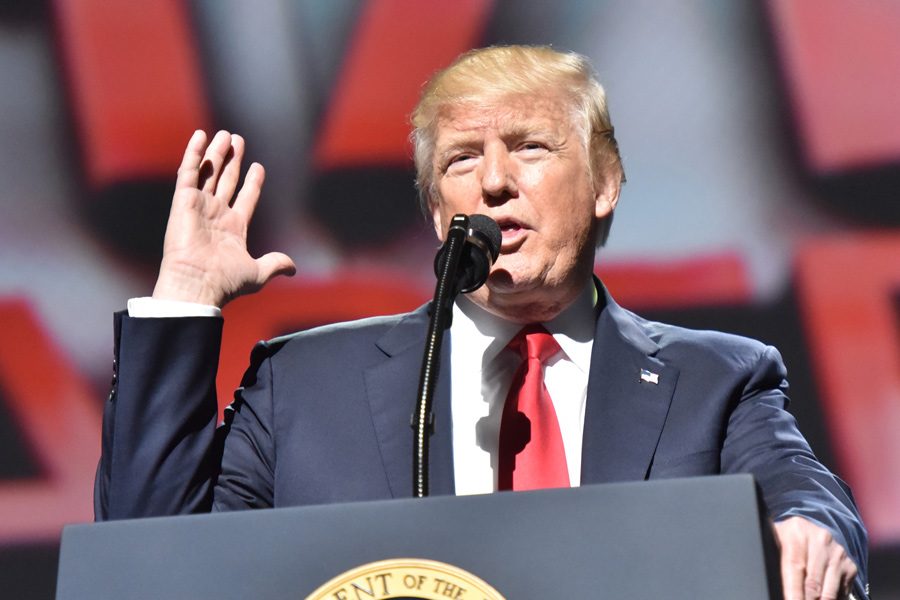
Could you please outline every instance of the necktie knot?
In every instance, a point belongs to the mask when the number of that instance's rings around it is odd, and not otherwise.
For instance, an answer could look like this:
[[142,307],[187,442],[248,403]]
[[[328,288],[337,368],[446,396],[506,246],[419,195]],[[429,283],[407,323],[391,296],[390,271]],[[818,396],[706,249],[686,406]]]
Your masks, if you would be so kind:
[[548,331],[542,326],[538,324],[533,324],[527,326],[520,331],[507,346],[511,349],[520,354],[523,360],[532,359],[536,359],[542,364],[544,364],[561,349],[558,343]]

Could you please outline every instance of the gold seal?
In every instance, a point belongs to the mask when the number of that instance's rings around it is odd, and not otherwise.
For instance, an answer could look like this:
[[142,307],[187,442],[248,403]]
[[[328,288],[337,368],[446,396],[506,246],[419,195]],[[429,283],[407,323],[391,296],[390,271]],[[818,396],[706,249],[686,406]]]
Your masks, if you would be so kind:
[[442,600],[452,599],[463,600],[506,600],[495,589],[478,577],[458,567],[433,560],[409,558],[397,558],[368,563],[345,572],[332,579],[307,596],[306,600],[380,600],[391,599]]

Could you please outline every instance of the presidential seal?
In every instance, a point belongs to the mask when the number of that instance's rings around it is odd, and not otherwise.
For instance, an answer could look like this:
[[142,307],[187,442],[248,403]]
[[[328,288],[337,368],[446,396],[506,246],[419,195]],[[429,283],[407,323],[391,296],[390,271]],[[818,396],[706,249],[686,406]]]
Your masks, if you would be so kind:
[[345,572],[329,581],[307,596],[306,600],[381,600],[385,599],[432,600],[505,600],[496,590],[480,578],[452,565],[427,559],[399,558],[369,563]]

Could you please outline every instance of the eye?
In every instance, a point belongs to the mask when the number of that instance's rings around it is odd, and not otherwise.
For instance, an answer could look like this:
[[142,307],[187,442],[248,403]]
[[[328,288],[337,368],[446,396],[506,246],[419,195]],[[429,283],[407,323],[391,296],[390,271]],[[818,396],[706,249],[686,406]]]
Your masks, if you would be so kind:
[[469,154],[461,154],[455,156],[451,158],[448,164],[452,165],[458,163],[471,159],[473,156]]
[[546,150],[547,146],[541,142],[533,141],[523,142],[519,147],[519,150],[532,152]]
[[461,153],[451,156],[446,162],[444,168],[444,172],[452,171],[457,171],[462,169],[466,169],[468,164],[475,158],[475,155],[470,153]]

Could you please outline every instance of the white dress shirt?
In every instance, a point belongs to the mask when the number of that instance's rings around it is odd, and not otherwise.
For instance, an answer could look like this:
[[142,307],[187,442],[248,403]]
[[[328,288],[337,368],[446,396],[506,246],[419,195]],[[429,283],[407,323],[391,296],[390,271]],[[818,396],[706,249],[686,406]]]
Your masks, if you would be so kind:
[[[514,375],[521,362],[519,355],[505,347],[523,325],[511,323],[487,312],[461,295],[454,306],[450,338],[452,436],[455,488],[457,495],[488,493],[496,490],[499,429],[503,406]],[[562,348],[544,367],[545,382],[556,412],[565,449],[571,486],[580,485],[582,439],[587,386],[595,322],[596,290],[591,281],[571,306],[553,320],[542,324]],[[185,302],[160,300],[145,297],[129,299],[127,307],[129,316],[139,318],[182,317],[221,317],[218,307]]]
[[[460,297],[455,304],[451,329],[451,386],[452,434],[455,488],[457,495],[488,493],[496,490],[500,422],[504,405],[513,377],[521,362],[520,355],[505,347],[523,326],[502,319],[483,310],[464,297]],[[582,440],[588,378],[595,325],[596,289],[591,283],[570,307],[554,319],[543,324],[562,348],[544,366],[544,381],[553,402],[564,444],[571,486],[580,486]]]

